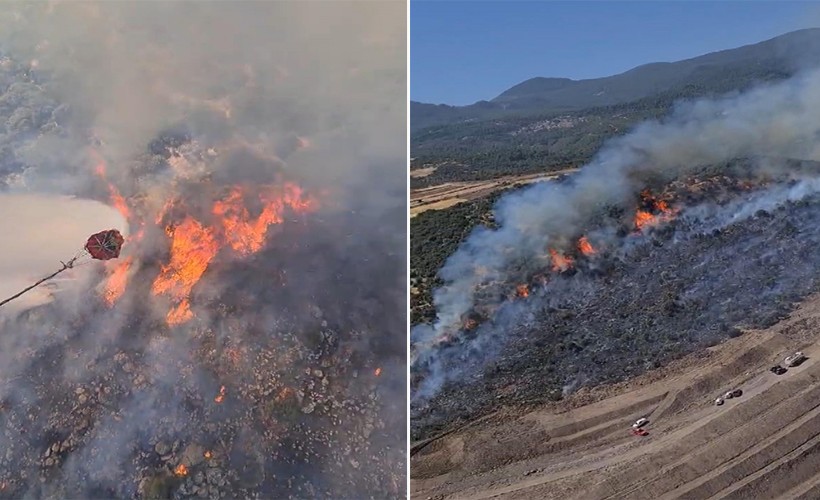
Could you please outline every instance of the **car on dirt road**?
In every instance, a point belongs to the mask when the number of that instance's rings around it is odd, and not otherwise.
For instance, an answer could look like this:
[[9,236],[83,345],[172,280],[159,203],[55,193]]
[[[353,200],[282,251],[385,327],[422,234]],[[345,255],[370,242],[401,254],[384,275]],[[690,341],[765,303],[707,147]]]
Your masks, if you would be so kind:
[[775,366],[770,368],[771,372],[777,375],[781,375],[787,372],[787,369],[780,366],[781,365],[777,365]]
[[784,363],[787,367],[792,367],[797,366],[803,362],[806,358],[804,354],[800,351],[798,351],[793,354],[785,358]]
[[632,425],[633,429],[639,429],[649,423],[649,420],[646,418],[640,418]]

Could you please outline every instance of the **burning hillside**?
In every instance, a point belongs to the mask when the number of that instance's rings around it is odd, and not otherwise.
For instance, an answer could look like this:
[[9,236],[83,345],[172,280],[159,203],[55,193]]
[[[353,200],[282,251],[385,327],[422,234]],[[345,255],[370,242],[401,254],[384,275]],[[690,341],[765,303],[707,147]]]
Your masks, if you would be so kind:
[[[32,112],[38,132],[8,139],[9,149],[19,161],[2,180],[10,190],[56,192],[102,201],[119,211],[126,223],[120,259],[71,269],[77,285],[48,304],[0,318],[0,445],[0,497],[119,498],[332,498],[401,497],[404,491],[406,422],[404,172],[404,13],[400,6],[324,6],[322,19],[335,19],[318,36],[304,28],[320,20],[315,5],[162,5],[159,13],[130,4],[43,5],[22,7],[9,21],[7,42],[21,60],[38,59],[25,75],[38,82],[26,91],[68,100],[67,104]],[[329,47],[325,36],[347,40]],[[205,43],[202,33],[221,36]],[[8,94],[5,105],[21,102]],[[332,89],[314,82],[335,81]]]
[[462,418],[471,418],[499,403],[559,398],[585,384],[621,379],[746,329],[766,325],[788,310],[794,301],[815,289],[813,221],[819,172],[813,138],[820,125],[813,117],[818,73],[810,73],[791,81],[719,101],[704,101],[683,106],[662,122],[649,122],[604,147],[592,163],[564,182],[544,182],[500,198],[495,208],[496,228],[477,228],[438,273],[444,284],[434,295],[438,318],[434,324],[413,327],[413,425],[415,438]]

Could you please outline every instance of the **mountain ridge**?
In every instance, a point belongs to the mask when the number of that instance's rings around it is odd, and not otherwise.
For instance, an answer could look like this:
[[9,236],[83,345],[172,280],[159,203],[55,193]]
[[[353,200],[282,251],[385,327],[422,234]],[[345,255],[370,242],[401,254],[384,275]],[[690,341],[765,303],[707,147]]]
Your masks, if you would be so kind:
[[534,77],[514,85],[489,101],[484,100],[465,106],[454,106],[411,101],[411,130],[417,130],[431,126],[451,124],[471,120],[488,119],[510,113],[542,113],[575,111],[596,107],[617,105],[648,98],[658,94],[688,87],[703,87],[704,92],[725,87],[724,82],[732,78],[753,79],[779,73],[789,77],[802,69],[820,64],[820,28],[808,28],[791,32],[756,43],[709,53],[675,62],[653,62],[641,65],[618,74],[599,78],[578,80],[556,77]]

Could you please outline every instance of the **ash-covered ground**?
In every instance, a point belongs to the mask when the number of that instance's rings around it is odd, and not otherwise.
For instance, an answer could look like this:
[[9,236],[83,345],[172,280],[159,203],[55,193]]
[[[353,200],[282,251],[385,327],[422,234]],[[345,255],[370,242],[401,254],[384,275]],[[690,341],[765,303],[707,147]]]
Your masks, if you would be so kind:
[[820,71],[813,65],[788,80],[713,99],[679,102],[668,116],[640,124],[622,136],[608,141],[589,163],[564,182],[542,182],[502,196],[494,205],[492,225],[476,228],[437,272],[442,285],[433,294],[437,317],[432,324],[416,325],[411,331],[411,437],[419,440],[462,420],[472,420],[498,404],[556,399],[583,385],[623,379],[676,357],[751,328],[769,325],[789,310],[795,301],[816,289],[816,231],[820,121]]
[[[12,325],[4,325],[3,334],[37,339],[37,344],[21,354],[17,365],[4,367],[6,391],[2,403],[4,457],[0,457],[0,479],[4,496],[46,498],[208,497],[213,498],[348,498],[401,496],[403,491],[404,431],[404,388],[403,303],[378,294],[396,287],[392,269],[402,269],[401,253],[390,256],[392,246],[382,241],[353,241],[344,228],[357,224],[342,217],[306,222],[285,229],[278,240],[248,262],[215,267],[203,281],[226,283],[220,294],[197,306],[214,312],[208,321],[173,329],[147,307],[110,311],[100,302],[70,313],[54,305],[29,311]],[[362,259],[363,245],[379,248],[385,255],[371,263]]]
[[[765,328],[785,316],[801,298],[820,289],[820,229],[820,199],[816,174],[806,173],[804,180],[778,181],[770,179],[755,188],[738,189],[738,181],[721,175],[708,181],[713,187],[686,195],[686,185],[704,185],[691,178],[673,185],[683,190],[675,195],[691,204],[676,219],[639,234],[623,234],[614,248],[592,256],[586,265],[581,261],[575,273],[561,274],[527,298],[503,302],[489,319],[475,330],[442,345],[435,360],[438,370],[454,378],[430,399],[416,400],[411,413],[411,438],[424,439],[461,422],[470,421],[501,405],[555,401],[583,386],[625,380],[688,353],[741,334],[743,329]],[[421,388],[427,374],[424,365],[414,366],[414,385]],[[740,184],[748,187],[752,182],[745,178]]]
[[[50,196],[74,196],[106,203],[121,213],[126,241],[118,260],[88,263],[63,273],[71,282],[55,285],[54,301],[25,311],[0,309],[0,498],[401,498],[406,493],[406,123],[405,10],[402,4],[193,3],[188,4],[89,3],[16,5],[0,14],[0,119],[0,193],[38,194],[40,216],[48,217]],[[54,247],[79,249],[85,241],[54,241]]]

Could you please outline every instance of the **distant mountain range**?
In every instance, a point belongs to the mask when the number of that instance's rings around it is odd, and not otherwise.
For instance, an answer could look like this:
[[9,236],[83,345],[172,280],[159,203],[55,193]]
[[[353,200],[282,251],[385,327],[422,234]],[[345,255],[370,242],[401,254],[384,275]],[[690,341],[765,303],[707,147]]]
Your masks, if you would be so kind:
[[411,101],[411,130],[417,130],[432,126],[453,124],[466,121],[489,119],[501,116],[521,116],[529,114],[560,113],[627,103],[662,95],[676,94],[701,95],[726,92],[743,88],[756,81],[786,78],[805,68],[818,65],[820,61],[820,28],[811,28],[788,33],[759,43],[712,53],[677,62],[646,64],[617,75],[602,78],[582,80],[536,77],[515,85],[490,101],[482,101],[466,106],[437,105]]

